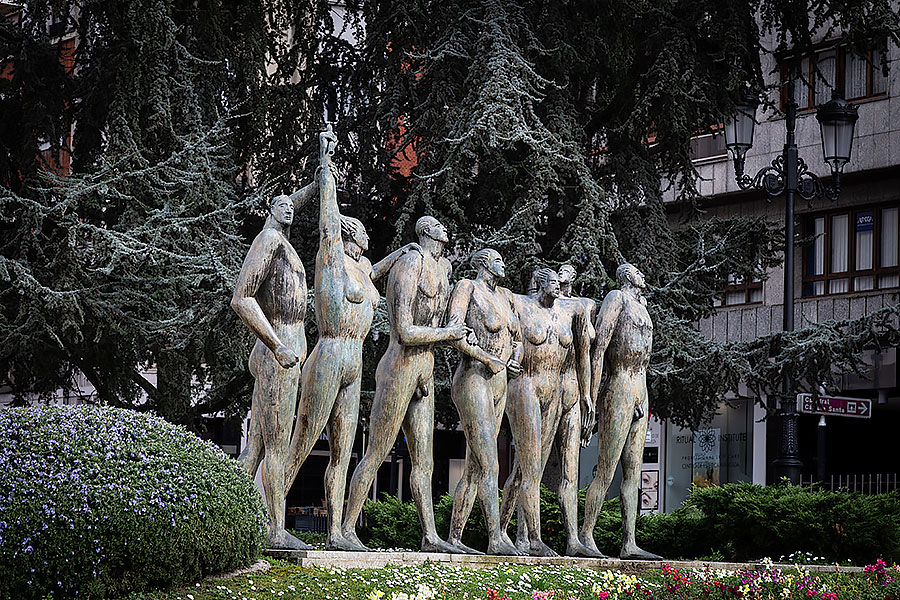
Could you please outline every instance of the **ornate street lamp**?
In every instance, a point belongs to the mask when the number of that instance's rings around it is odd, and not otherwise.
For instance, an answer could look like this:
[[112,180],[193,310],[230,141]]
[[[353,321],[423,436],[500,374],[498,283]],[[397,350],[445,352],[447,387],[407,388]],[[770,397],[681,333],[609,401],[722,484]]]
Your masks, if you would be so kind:
[[[787,88],[786,124],[786,140],[782,154],[751,177],[744,173],[745,154],[751,147],[759,99],[758,94],[746,91],[738,104],[733,117],[726,122],[724,128],[726,146],[733,156],[736,182],[741,189],[757,189],[765,192],[770,198],[785,194],[785,245],[783,331],[789,332],[794,330],[794,254],[793,250],[794,228],[794,194],[808,200],[825,197],[836,201],[839,194],[841,173],[851,156],[854,126],[858,118],[857,107],[849,104],[834,90],[832,100],[819,107],[816,117],[820,123],[825,161],[832,169],[832,186],[824,185],[799,156],[794,136],[795,132],[797,104],[794,100],[794,87],[792,79]],[[785,374],[780,405],[780,414],[782,419],[780,453],[773,462],[776,478],[787,477],[795,484],[799,484],[802,464],[798,457],[796,400],[793,396],[790,378]]]

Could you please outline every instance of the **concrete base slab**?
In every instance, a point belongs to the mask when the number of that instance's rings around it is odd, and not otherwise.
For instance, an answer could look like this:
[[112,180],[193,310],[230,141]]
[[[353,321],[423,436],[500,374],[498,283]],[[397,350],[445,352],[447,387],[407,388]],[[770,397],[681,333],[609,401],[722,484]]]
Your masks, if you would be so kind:
[[[463,566],[470,568],[488,568],[503,564],[538,566],[556,566],[600,570],[613,570],[630,573],[636,573],[660,569],[665,563],[677,569],[694,568],[718,570],[759,570],[765,568],[764,564],[727,562],[623,560],[615,558],[597,559],[592,558],[470,555],[416,552],[353,552],[314,550],[272,550],[265,551],[267,556],[311,568],[379,568],[389,565],[400,566],[421,565],[427,562]],[[861,572],[862,567],[843,567],[832,565],[803,565],[803,569],[811,573],[824,572]],[[792,569],[795,565],[783,564],[771,565],[783,569]]]

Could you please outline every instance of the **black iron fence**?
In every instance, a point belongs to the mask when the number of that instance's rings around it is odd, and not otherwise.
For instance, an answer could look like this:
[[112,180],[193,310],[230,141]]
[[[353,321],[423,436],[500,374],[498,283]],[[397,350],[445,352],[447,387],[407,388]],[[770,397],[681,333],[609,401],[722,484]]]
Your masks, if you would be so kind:
[[897,473],[875,474],[839,474],[827,476],[823,481],[815,481],[813,477],[807,478],[801,478],[801,485],[816,486],[822,489],[839,492],[860,492],[866,494],[880,494],[900,489]]

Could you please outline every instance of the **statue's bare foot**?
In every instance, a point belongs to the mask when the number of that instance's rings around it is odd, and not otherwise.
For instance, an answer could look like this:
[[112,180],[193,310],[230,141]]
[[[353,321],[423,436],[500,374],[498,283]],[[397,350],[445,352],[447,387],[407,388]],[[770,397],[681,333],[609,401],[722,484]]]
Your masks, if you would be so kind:
[[343,550],[347,550],[351,552],[375,552],[373,550],[362,543],[356,535],[356,532],[352,530],[346,531],[342,531],[341,536],[344,542],[350,546],[349,548],[340,548]]
[[304,550],[311,550],[315,548],[303,542],[283,529],[272,536],[271,535],[268,542],[271,549]]
[[526,555],[516,547],[516,546],[506,542],[501,538],[493,542],[489,541],[487,550],[487,554],[492,555],[517,556]]
[[590,551],[600,556],[597,557],[608,558],[600,552],[592,535],[586,535],[583,533],[579,533],[579,542]]
[[461,554],[466,553],[436,536],[423,538],[421,546],[421,552],[427,552],[442,553]]
[[566,555],[569,556],[585,557],[590,558],[609,558],[597,550],[592,549],[579,541],[571,540],[567,544]]
[[531,556],[550,557],[560,556],[542,541],[540,539],[531,541],[528,552]]
[[363,547],[361,548],[361,544],[357,544],[350,541],[340,534],[329,535],[325,546],[325,550],[340,551],[369,551]]
[[623,546],[620,555],[620,559],[631,560],[662,560],[662,557],[644,550],[635,545]]
[[[530,540],[526,537],[517,537],[516,541],[514,545],[519,551],[523,555],[528,555],[530,552]],[[503,541],[508,541],[508,537]]]
[[447,542],[461,553],[465,554],[478,555],[484,555],[484,553],[480,551],[474,549],[464,544],[459,540],[451,538]]
[[355,547],[353,551],[364,552],[373,552],[374,550],[365,546],[359,539],[355,531],[353,530],[348,530],[346,531],[342,531],[341,534],[344,540]]

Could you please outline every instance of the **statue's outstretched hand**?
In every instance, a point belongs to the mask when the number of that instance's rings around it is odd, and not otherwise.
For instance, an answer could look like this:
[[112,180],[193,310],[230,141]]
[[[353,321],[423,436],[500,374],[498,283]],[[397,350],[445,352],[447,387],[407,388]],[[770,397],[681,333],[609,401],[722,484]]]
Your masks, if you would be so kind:
[[416,251],[424,255],[424,252],[420,245],[416,242],[410,242],[400,248],[401,254],[405,254],[411,251]]
[[320,148],[320,165],[324,166],[330,164],[337,142],[337,137],[333,131],[331,123],[329,123],[325,131],[319,133]]

